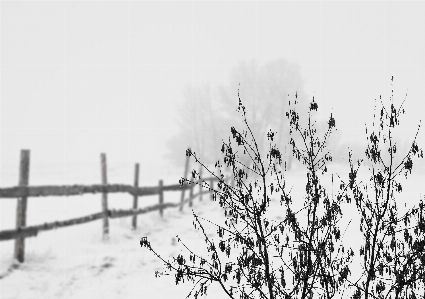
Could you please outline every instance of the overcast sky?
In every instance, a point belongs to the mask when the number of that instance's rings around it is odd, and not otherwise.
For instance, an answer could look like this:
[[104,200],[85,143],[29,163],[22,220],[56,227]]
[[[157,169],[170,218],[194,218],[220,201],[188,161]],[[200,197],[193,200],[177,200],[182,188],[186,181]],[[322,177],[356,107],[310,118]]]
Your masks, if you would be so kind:
[[[406,114],[402,120],[403,138],[413,139],[424,107],[425,85],[425,17],[425,2],[330,2],[200,1],[172,2],[124,1],[53,1],[45,2],[1,1],[1,163],[18,165],[19,149],[30,148],[32,160],[71,164],[75,161],[98,161],[100,152],[106,152],[110,161],[151,163],[163,160],[165,141],[176,132],[176,105],[183,100],[182,91],[187,86],[209,83],[213,86],[227,81],[232,68],[242,60],[256,59],[260,65],[279,57],[300,64],[306,92],[319,103],[319,111],[327,116],[332,112],[346,140],[364,140],[364,122],[372,120],[374,102],[381,94],[386,101],[391,93],[390,77],[394,76],[395,102],[398,108],[407,91]],[[425,140],[423,131],[419,136]]]

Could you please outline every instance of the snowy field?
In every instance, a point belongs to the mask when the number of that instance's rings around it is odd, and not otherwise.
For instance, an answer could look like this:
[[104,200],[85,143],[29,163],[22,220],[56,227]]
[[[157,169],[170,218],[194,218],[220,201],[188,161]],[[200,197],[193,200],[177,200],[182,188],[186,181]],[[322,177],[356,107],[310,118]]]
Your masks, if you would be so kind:
[[[155,278],[154,271],[164,269],[159,260],[146,249],[141,249],[139,243],[141,237],[147,236],[153,247],[164,256],[176,256],[182,249],[175,241],[175,236],[179,235],[184,242],[196,252],[202,252],[205,245],[202,238],[192,225],[192,212],[186,205],[182,214],[175,208],[165,210],[163,219],[157,211],[138,216],[138,230],[131,230],[131,217],[110,220],[110,239],[107,243],[101,240],[101,220],[85,224],[39,233],[38,237],[25,239],[25,263],[8,272],[12,263],[14,241],[0,242],[1,257],[0,264],[0,289],[1,299],[75,298],[185,298],[191,288],[190,284],[175,285],[174,276]],[[33,225],[58,220],[64,220],[101,211],[101,194],[80,196],[64,197],[30,198],[28,202],[27,225]],[[100,180],[100,167],[98,163],[86,164],[63,168],[38,164],[31,165],[30,185],[89,184],[98,184]],[[198,214],[217,223],[222,223],[225,219],[217,202],[209,201],[209,195],[204,195],[204,200],[195,199],[193,209]],[[286,178],[288,190],[292,187],[292,197],[296,206],[302,204],[305,191],[306,171],[296,170],[288,173]],[[133,183],[134,165],[119,164],[119,167],[111,163],[108,167],[108,183]],[[357,254],[358,237],[358,223],[353,207],[342,207],[344,214],[344,224],[352,220],[344,238]],[[166,185],[178,183],[181,173],[164,170],[164,175],[157,173],[150,175],[141,170],[139,186],[156,186],[160,177]],[[400,180],[404,191],[400,200],[419,199],[423,177],[422,172]],[[0,201],[1,215],[1,230],[15,228],[16,200],[4,199]],[[125,194],[108,194],[109,209],[129,209],[132,204],[132,196]],[[345,181],[348,176],[348,166],[329,167],[329,172],[323,176],[321,181],[331,196],[331,173],[338,172]],[[18,180],[17,167],[2,170],[2,187],[14,186]],[[275,199],[270,206],[270,218],[283,219],[284,211]],[[139,207],[156,204],[159,196],[139,197]],[[164,192],[164,202],[179,202],[180,192]],[[213,286],[209,290],[209,298],[224,298],[223,290]],[[338,189],[338,178],[334,175],[334,197]],[[210,226],[210,233],[214,235],[215,229]],[[81,167],[87,169],[82,174]]]

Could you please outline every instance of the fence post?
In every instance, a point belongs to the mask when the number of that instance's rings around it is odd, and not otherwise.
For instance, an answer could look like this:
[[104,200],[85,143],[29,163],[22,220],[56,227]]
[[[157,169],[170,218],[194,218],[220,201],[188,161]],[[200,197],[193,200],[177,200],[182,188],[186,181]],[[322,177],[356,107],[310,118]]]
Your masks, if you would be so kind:
[[[211,190],[215,189],[214,188],[214,182],[212,177],[210,180],[210,186]],[[211,196],[211,200],[213,200],[213,196],[214,192],[212,191]]]
[[[106,240],[109,238],[109,231],[108,214],[107,193],[103,191],[102,196],[102,210],[104,214],[103,219],[103,239]],[[105,153],[101,153],[101,165],[102,183],[103,185],[107,185],[107,170],[106,155]]]
[[163,180],[159,180],[159,201],[160,207],[159,212],[161,217],[163,217],[163,206],[162,208],[163,202]]
[[[181,212],[183,209],[184,197],[185,189],[184,187],[181,194],[181,198],[179,210]],[[186,161],[185,166],[184,177],[186,180],[187,176],[188,169],[189,163],[189,158],[191,157],[187,156],[186,157]],[[185,185],[184,183],[183,188]]]
[[200,182],[199,187],[200,197],[200,201],[202,201],[202,193],[203,189],[202,186],[203,188],[202,184],[203,186],[202,177],[202,167],[201,165],[199,172]]
[[[135,166],[134,184],[134,188],[135,186],[137,188],[139,184],[139,163],[136,163]],[[132,220],[132,228],[135,230],[137,227],[137,214],[134,214]],[[138,196],[136,195],[134,195],[133,200],[133,208],[135,211],[138,207]]]
[[193,185],[194,180],[192,178],[191,180],[192,184],[191,184],[189,199],[189,207],[192,207],[193,205],[193,195],[194,183]]
[[[28,186],[29,182],[29,172],[30,154],[30,150],[21,150],[20,167],[19,186]],[[18,230],[21,227],[25,227],[26,225],[27,196],[26,197],[18,198],[17,203],[17,215],[16,226]],[[15,239],[14,258],[18,260],[20,263],[24,263],[25,243],[25,239],[23,237]]]

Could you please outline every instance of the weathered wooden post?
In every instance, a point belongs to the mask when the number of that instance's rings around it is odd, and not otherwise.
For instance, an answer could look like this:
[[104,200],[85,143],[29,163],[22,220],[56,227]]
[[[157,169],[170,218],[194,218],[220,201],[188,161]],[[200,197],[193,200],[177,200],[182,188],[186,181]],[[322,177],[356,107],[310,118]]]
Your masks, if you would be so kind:
[[[29,172],[30,154],[30,150],[21,150],[20,167],[19,186],[28,186],[29,182]],[[16,225],[17,229],[27,226],[26,225],[27,196],[26,197],[18,198],[17,203],[17,216]],[[15,239],[14,258],[17,259],[20,263],[24,263],[25,244],[25,239],[22,237]]]
[[[136,163],[135,166],[134,185],[135,188],[137,188],[139,184],[139,163]],[[136,195],[134,195],[133,200],[133,209],[136,210],[137,210],[138,206],[138,196]],[[132,220],[132,228],[135,229],[137,228],[137,214],[134,214]]]
[[163,206],[163,180],[159,180],[159,201],[160,207],[159,212],[161,217],[163,217],[163,209],[162,204]]
[[202,186],[203,188],[202,184],[203,186],[202,179],[202,167],[201,165],[199,172],[199,178],[200,176],[199,182],[200,184],[199,185],[200,201],[202,201],[202,195],[203,197],[202,193],[203,189]]
[[193,205],[193,193],[194,185],[193,183],[194,181],[192,177],[191,180],[192,184],[190,186],[189,204],[189,207],[192,207]]
[[[186,180],[187,176],[188,169],[189,163],[189,158],[191,157],[187,156],[186,155],[186,160],[184,173],[184,177]],[[181,199],[180,204],[179,211],[181,211],[183,210],[184,198],[185,188],[183,188],[181,195]],[[182,187],[185,187],[186,183],[182,185],[184,186]]]
[[[102,210],[104,214],[103,219],[103,239],[105,240],[109,239],[109,229],[108,214],[107,193],[108,192],[103,192],[102,195]],[[102,183],[103,185],[107,185],[107,168],[106,155],[105,153],[101,153],[101,165]]]

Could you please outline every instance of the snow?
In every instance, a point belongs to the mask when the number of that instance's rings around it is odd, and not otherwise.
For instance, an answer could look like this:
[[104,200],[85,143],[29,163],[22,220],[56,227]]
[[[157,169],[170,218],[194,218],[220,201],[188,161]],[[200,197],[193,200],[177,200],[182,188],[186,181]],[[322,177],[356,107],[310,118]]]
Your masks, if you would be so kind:
[[[157,211],[138,216],[138,228],[132,231],[130,217],[109,220],[110,239],[106,242],[102,241],[102,220],[75,226],[42,232],[37,237],[25,239],[25,262],[21,264],[13,262],[13,251],[14,241],[4,241],[0,243],[1,256],[0,263],[0,287],[1,299],[14,298],[119,298],[153,297],[168,298],[172,296],[184,299],[192,288],[190,284],[175,285],[174,276],[155,278],[155,271],[164,269],[161,261],[146,249],[141,248],[139,243],[142,236],[147,236],[152,245],[165,257],[175,256],[182,250],[175,240],[177,234],[191,248],[204,245],[202,239],[192,225],[192,210],[186,205],[182,213],[176,208],[165,209],[163,219]],[[33,198],[28,199],[27,226],[58,220],[63,220],[99,212],[101,208],[101,194],[85,196]],[[84,175],[73,173],[68,169],[67,173],[53,165],[35,165],[32,170],[30,185],[40,185],[97,183],[101,173],[87,171]],[[204,194],[202,203],[197,196],[192,207],[197,214],[203,215],[208,213],[208,219],[216,220],[224,217],[217,203],[210,200],[209,194]],[[16,200],[1,200],[1,230],[14,228],[16,204]],[[108,181],[112,183],[121,183],[132,180],[132,166],[120,165],[108,169]],[[109,208],[128,209],[132,207],[133,197],[126,194],[108,194]],[[3,169],[2,176],[3,186],[13,186],[17,180],[17,173],[11,169],[7,171]],[[158,203],[158,196],[139,197],[139,207],[149,206]],[[139,186],[155,186],[159,180],[141,174]],[[181,192],[164,192],[164,202],[179,202]],[[181,175],[175,172],[164,177],[164,185],[177,184]],[[209,292],[221,295],[222,291],[212,287]],[[184,194],[187,199],[188,192]]]
[[[190,244],[191,212],[178,213],[177,208],[166,212],[162,220],[157,213],[146,214],[140,217],[138,222],[139,228],[133,232],[130,228],[130,217],[126,221],[114,220],[110,222],[110,239],[107,243],[101,241],[101,228],[99,222],[88,224],[53,232],[45,232],[31,242],[27,242],[29,248],[34,248],[27,251],[25,263],[2,280],[2,298],[126,298],[135,298],[140,296],[169,298],[172,293],[178,298],[184,298],[187,294],[189,285],[176,287],[172,277],[160,278],[154,278],[154,271],[162,269],[162,265],[158,259],[147,250],[140,247],[139,243],[141,236],[147,236],[155,248],[165,256],[174,256],[179,252],[179,248],[173,244],[173,237],[178,234]],[[209,201],[203,208],[213,205]]]
[[[110,238],[107,242],[102,241],[101,220],[85,224],[40,233],[37,237],[25,239],[25,262],[18,265],[12,259],[14,241],[0,242],[1,257],[0,262],[0,289],[1,299],[19,298],[139,298],[185,298],[193,286],[189,283],[175,285],[174,276],[155,278],[155,271],[164,269],[161,261],[145,248],[141,248],[139,244],[141,237],[147,236],[153,247],[164,257],[176,256],[184,248],[174,240],[178,234],[184,243],[196,252],[202,252],[205,247],[202,236],[192,226],[192,210],[186,205],[182,213],[176,208],[166,209],[162,219],[157,212],[139,215],[137,230],[131,230],[131,217],[110,220]],[[101,194],[69,197],[29,198],[27,226],[57,220],[63,220],[99,212],[101,207]],[[84,175],[68,170],[64,176],[64,171],[40,165],[30,176],[32,185],[56,184],[96,183],[101,174],[87,171]],[[224,215],[217,202],[210,201],[210,195],[204,195],[202,202],[195,198],[193,209],[196,213],[216,223],[224,223]],[[301,169],[288,173],[287,180],[288,191],[293,185],[292,197],[296,206],[302,204],[305,192],[306,172]],[[13,228],[15,221],[16,200],[1,200],[1,230]],[[358,239],[354,235],[359,233],[354,210],[343,207],[345,224],[354,219],[344,237],[357,253]],[[132,180],[132,165],[122,165],[110,168],[108,180],[112,183],[121,183]],[[130,208],[132,204],[132,196],[125,194],[108,194],[109,208]],[[403,194],[413,196],[416,203],[419,198],[420,175],[413,176],[407,180],[399,179],[406,184]],[[346,180],[349,168],[332,168],[322,179],[323,184],[331,195],[330,172],[337,172]],[[276,219],[284,218],[284,208],[279,206],[275,197],[270,206],[270,217]],[[12,186],[18,177],[3,169],[2,186]],[[139,208],[157,203],[158,196],[139,197]],[[208,293],[209,298],[224,298],[224,293],[218,286],[212,285]],[[164,184],[176,184],[181,177],[177,172],[172,173],[168,172],[164,180]],[[165,192],[165,202],[179,202],[180,192]],[[157,184],[158,180],[141,174],[140,186]],[[334,197],[338,189],[337,179],[334,175]],[[208,226],[210,233],[214,233],[216,229]],[[14,265],[18,266],[14,270],[8,271]]]

